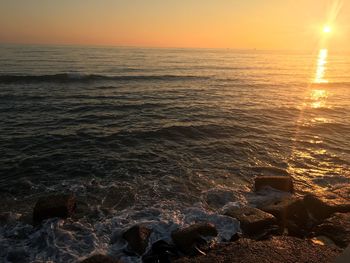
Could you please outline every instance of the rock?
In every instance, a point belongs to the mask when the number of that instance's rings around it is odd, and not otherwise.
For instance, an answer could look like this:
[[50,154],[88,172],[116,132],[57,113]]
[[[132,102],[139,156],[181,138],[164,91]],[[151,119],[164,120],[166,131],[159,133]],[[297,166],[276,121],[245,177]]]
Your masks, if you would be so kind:
[[306,236],[311,228],[313,224],[308,215],[308,213],[305,207],[303,200],[299,198],[291,196],[292,197],[284,197],[270,204],[259,208],[264,211],[273,215],[277,218],[280,227],[282,232],[286,227],[288,230],[288,234],[295,236]]
[[235,233],[231,238],[229,241],[232,242],[236,242],[237,241],[241,238],[241,234],[239,233]]
[[241,239],[236,242],[223,244],[219,244],[215,249],[213,249],[205,256],[182,258],[173,262],[182,263],[211,263],[215,262],[230,263],[257,263],[255,262],[264,263],[290,263],[294,262],[301,263],[325,263],[334,262],[334,259],[342,252],[339,248],[317,245],[307,240],[291,237],[274,237],[268,240],[260,241],[256,241],[249,239]]
[[166,241],[162,240],[159,240],[153,244],[151,249],[147,254],[142,257],[142,262],[145,263],[156,263],[160,262],[165,263],[171,262],[179,256],[178,253],[177,248],[173,245],[169,245]]
[[335,213],[333,216],[327,219],[321,224],[316,227],[314,231],[317,235],[321,235],[325,236],[329,238],[337,245],[343,248],[344,248],[350,244],[350,213]]
[[8,252],[7,259],[9,262],[16,263],[21,263],[30,262],[29,258],[29,254],[26,251],[22,250],[13,250]]
[[268,232],[278,222],[274,216],[259,209],[250,207],[244,207],[242,208],[231,208],[225,212],[225,215],[235,218],[240,221],[240,225],[242,230],[245,235],[250,236],[255,236],[263,232]]
[[209,190],[203,194],[203,198],[205,202],[210,208],[217,209],[221,208],[226,204],[237,201],[240,199],[237,195],[236,196],[232,190],[218,189],[214,188]]
[[338,212],[342,213],[346,213],[350,212],[350,203],[348,200],[341,198],[337,198],[336,196],[332,195],[327,195],[319,196],[312,194],[308,194],[304,196],[304,200],[305,206],[306,208],[315,219],[321,221],[329,217],[334,213]]
[[41,197],[37,202],[34,208],[33,217],[33,221],[35,225],[46,219],[55,217],[64,218],[70,217],[74,212],[76,208],[76,199],[74,195],[68,194],[66,195],[63,194],[59,195],[54,195]]
[[259,191],[267,187],[270,187],[281,191],[293,193],[294,189],[292,177],[288,176],[259,176],[255,178],[255,191]]
[[1,213],[0,216],[0,225],[5,225],[9,223],[10,223],[11,219],[11,213],[9,212],[5,212],[7,213]]
[[98,255],[94,255],[80,262],[83,263],[121,263],[120,261],[116,260],[109,256],[100,254],[96,254]]
[[350,244],[336,260],[335,263],[348,263],[350,260]]
[[217,236],[218,234],[216,227],[210,223],[198,223],[182,229],[176,230],[171,233],[172,238],[175,244],[183,253],[188,254],[194,254],[201,253],[201,251],[198,251],[198,245],[202,245],[204,241],[202,237]]
[[145,251],[148,245],[148,241],[151,234],[152,230],[142,225],[136,225],[127,230],[123,235],[123,238],[127,241],[130,248],[138,254],[140,255],[144,254]]

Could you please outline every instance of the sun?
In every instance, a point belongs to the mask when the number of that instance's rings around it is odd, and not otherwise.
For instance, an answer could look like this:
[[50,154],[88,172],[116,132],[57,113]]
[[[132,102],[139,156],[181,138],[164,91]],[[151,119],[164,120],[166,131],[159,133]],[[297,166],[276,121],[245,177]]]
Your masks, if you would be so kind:
[[328,25],[326,25],[325,27],[324,25],[323,32],[327,34],[332,32],[332,28]]

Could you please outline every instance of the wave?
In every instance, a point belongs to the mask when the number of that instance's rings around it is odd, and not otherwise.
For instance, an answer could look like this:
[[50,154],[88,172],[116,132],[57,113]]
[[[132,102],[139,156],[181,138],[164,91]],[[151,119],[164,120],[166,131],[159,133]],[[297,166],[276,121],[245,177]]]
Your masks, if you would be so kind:
[[166,81],[189,80],[193,79],[196,80],[204,79],[208,79],[211,77],[188,75],[127,75],[111,76],[95,74],[86,74],[64,73],[59,74],[45,75],[0,75],[0,83],[6,83],[4,84],[13,83],[30,83],[51,82],[62,83],[79,82],[102,81],[140,81],[151,81],[162,80]]
[[350,87],[350,82],[348,81],[330,81],[332,82],[322,83],[315,83],[314,82],[313,87],[321,87],[319,88],[326,87],[332,87],[343,88],[347,87],[346,88]]

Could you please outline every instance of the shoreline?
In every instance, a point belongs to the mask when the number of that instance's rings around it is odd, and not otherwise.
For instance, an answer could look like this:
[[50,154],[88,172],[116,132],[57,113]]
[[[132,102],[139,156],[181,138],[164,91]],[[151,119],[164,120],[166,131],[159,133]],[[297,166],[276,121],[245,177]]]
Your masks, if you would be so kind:
[[[118,242],[122,239],[127,243],[119,257],[103,255],[95,257],[96,252],[79,259],[78,262],[107,262],[105,256],[112,260],[111,262],[124,262],[122,254],[127,258],[142,262],[211,262],[215,260],[222,262],[240,262],[237,253],[248,262],[254,262],[249,260],[249,254],[252,249],[262,257],[268,257],[270,262],[280,262],[278,257],[271,258],[268,252],[278,244],[282,244],[282,257],[288,256],[292,263],[299,258],[288,255],[293,251],[300,251],[310,254],[310,258],[304,256],[305,261],[299,262],[328,262],[333,257],[337,257],[350,244],[350,201],[346,198],[350,192],[350,186],[340,189],[338,196],[316,193],[307,194],[300,196],[295,194],[292,177],[288,176],[257,176],[251,194],[253,199],[271,192],[276,193],[254,205],[248,202],[245,206],[230,205],[221,210],[221,214],[216,217],[214,223],[210,222],[214,217],[199,215],[189,224],[168,229],[169,240],[150,238],[154,231],[147,223],[133,225],[128,229],[116,236],[111,236],[111,244]],[[24,220],[28,223],[32,220],[33,227],[40,230],[42,221],[52,218],[68,218],[72,221],[76,220],[76,208],[80,205],[73,194],[58,194],[45,196],[38,199],[33,212],[33,218],[18,218],[14,220]],[[231,229],[231,238],[227,236],[227,227],[218,231],[217,227],[228,218],[232,218],[228,225],[237,229]],[[0,226],[9,223],[12,219],[10,214],[3,214],[0,218]],[[226,230],[226,237],[222,238],[222,232]],[[7,259],[16,256],[8,253]],[[320,261],[319,255],[323,255],[324,261]],[[314,249],[315,253],[308,253]],[[281,253],[274,250],[275,254]]]

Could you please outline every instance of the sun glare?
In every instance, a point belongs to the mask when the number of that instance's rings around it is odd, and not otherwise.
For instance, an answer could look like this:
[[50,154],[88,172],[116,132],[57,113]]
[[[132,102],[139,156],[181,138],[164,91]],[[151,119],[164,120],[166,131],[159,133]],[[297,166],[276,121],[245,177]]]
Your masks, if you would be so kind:
[[327,27],[326,25],[323,29],[323,32],[327,34],[330,33],[331,33],[332,29],[331,27],[327,25]]

